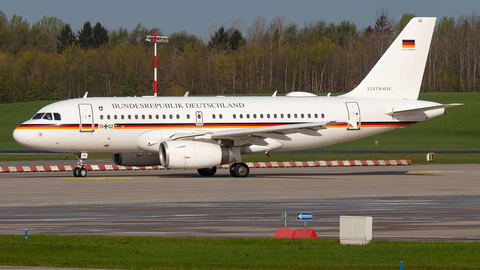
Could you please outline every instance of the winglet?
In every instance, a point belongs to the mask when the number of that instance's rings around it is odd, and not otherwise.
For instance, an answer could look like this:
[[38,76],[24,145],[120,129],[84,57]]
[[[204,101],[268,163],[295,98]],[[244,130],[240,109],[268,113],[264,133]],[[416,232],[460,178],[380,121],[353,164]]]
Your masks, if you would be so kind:
[[88,92],[86,92],[84,96],[83,97],[83,98],[87,98],[88,94]]

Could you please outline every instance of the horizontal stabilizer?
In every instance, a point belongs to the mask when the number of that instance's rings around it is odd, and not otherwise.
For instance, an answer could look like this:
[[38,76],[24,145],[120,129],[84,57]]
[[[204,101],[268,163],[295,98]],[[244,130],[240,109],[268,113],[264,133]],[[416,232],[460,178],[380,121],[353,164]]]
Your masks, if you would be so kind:
[[452,107],[456,106],[465,105],[461,103],[452,103],[450,104],[440,105],[424,107],[419,108],[399,109],[395,109],[390,112],[386,112],[387,115],[399,114],[403,114],[421,112],[426,111],[439,109]]

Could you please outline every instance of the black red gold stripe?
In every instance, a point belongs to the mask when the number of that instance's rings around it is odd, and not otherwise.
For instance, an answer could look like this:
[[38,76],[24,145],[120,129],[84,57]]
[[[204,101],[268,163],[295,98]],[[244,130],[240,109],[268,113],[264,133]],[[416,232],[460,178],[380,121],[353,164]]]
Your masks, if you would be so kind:
[[415,40],[403,40],[402,43],[402,48],[415,48]]
[[[242,128],[254,128],[295,124],[301,124],[299,123],[220,123],[210,124],[206,123],[201,126],[197,126],[191,123],[185,124],[140,124],[120,123],[118,124],[114,124],[114,129],[219,129]],[[39,124],[22,124],[16,128],[19,129],[41,129],[74,130],[79,130],[79,124],[63,124],[59,125]],[[361,122],[361,127],[405,127],[416,123],[417,122]],[[340,124],[336,125],[329,125],[328,128],[334,128],[347,127],[347,124]],[[91,129],[91,125],[82,124],[82,129]],[[99,129],[98,124],[94,124],[94,129]]]

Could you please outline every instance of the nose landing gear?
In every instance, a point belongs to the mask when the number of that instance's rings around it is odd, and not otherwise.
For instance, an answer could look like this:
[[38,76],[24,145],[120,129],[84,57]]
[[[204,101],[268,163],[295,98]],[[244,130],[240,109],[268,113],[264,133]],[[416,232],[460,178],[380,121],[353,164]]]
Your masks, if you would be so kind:
[[87,170],[85,169],[86,161],[88,158],[88,153],[79,153],[76,155],[78,160],[77,165],[79,166],[77,167],[73,170],[73,173],[74,177],[85,177],[87,174]]

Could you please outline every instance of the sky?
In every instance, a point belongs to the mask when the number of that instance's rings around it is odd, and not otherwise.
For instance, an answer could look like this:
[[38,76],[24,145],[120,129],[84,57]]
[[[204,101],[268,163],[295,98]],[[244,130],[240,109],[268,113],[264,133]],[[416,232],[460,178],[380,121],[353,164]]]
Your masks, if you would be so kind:
[[344,20],[354,22],[360,30],[374,24],[377,14],[382,10],[387,10],[392,19],[399,21],[404,13],[414,13],[418,16],[451,17],[457,18],[462,15],[469,15],[480,10],[480,0],[328,0],[200,0],[138,0],[132,1],[122,0],[0,0],[0,8],[9,20],[15,13],[32,24],[41,19],[44,15],[57,17],[70,24],[73,30],[80,30],[87,20],[93,25],[99,22],[108,30],[115,30],[122,26],[132,31],[139,22],[148,29],[156,27],[160,29],[164,35],[184,31],[189,34],[193,34],[205,41],[210,40],[209,36],[222,25],[229,27],[236,21],[240,23],[238,28],[244,33],[259,15],[266,19],[267,25],[277,16],[284,16],[287,22],[294,22],[301,28],[307,23],[323,20],[337,24]]

